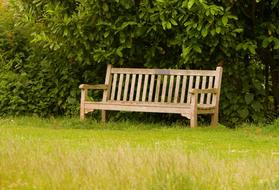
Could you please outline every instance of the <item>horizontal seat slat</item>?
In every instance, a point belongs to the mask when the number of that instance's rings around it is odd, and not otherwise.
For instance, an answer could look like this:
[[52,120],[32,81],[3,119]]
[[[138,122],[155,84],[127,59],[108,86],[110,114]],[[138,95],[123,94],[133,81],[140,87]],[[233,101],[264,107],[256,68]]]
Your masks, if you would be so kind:
[[112,74],[134,74],[144,74],[163,75],[188,75],[207,76],[214,76],[216,75],[216,71],[214,70],[189,70],[163,69],[150,69],[132,68],[112,68],[111,71]]
[[[168,107],[180,107],[185,108],[183,107],[187,107],[191,104],[183,103],[185,104],[175,103],[171,103],[163,102],[165,103],[159,102],[150,102],[134,101],[123,101],[109,100],[111,101],[103,102],[98,102],[96,103],[105,104],[110,104],[114,105],[118,104],[123,105],[137,105],[152,106],[156,106],[163,107],[161,106]],[[91,103],[90,101],[86,101],[86,103]]]
[[139,112],[144,112],[163,113],[177,113],[181,114],[182,113],[186,113],[190,112],[190,105],[187,105],[183,107],[181,106],[176,106],[172,105],[172,106],[165,104],[142,104],[139,102],[136,104],[128,104],[117,102],[114,103],[110,102],[109,103],[107,102],[104,103],[100,102],[85,102],[85,109],[90,111],[93,110],[97,109],[104,110],[113,110]]
[[[106,102],[99,102],[97,103],[103,104],[120,105],[125,105],[129,106],[131,105],[146,106],[157,107],[155,106],[162,107],[174,107],[187,108],[191,105],[187,103],[180,104],[182,103],[173,103],[163,102],[165,103],[157,102],[159,103],[154,102],[148,103],[150,102],[133,101],[111,101],[113,100]],[[212,105],[203,104],[199,104],[197,105],[199,109],[212,109],[216,106]],[[87,103],[92,103],[88,101]]]

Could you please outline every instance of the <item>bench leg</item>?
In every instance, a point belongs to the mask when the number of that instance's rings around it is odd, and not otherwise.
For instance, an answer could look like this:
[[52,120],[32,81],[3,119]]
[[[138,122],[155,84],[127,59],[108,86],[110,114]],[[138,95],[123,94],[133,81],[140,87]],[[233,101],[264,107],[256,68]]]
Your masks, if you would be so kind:
[[101,120],[102,122],[106,122],[107,118],[107,111],[105,110],[101,110]]
[[218,123],[218,113],[215,113],[211,115],[211,126],[213,127],[217,127]]
[[87,90],[82,89],[81,92],[80,107],[80,119],[81,121],[85,119],[85,101],[87,94]]
[[85,110],[83,105],[81,105],[80,108],[80,119],[81,121],[85,119]]
[[192,115],[192,116],[190,120],[190,127],[192,128],[197,127],[197,114],[196,114]]

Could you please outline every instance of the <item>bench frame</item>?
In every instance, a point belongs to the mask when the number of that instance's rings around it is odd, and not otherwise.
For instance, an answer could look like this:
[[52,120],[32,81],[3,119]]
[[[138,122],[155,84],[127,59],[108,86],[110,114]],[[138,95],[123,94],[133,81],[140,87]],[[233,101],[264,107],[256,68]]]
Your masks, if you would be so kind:
[[[197,114],[211,114],[211,126],[215,127],[218,125],[219,105],[220,92],[221,86],[222,73],[223,67],[217,67],[214,71],[198,70],[180,70],[158,69],[142,69],[120,68],[113,68],[109,63],[106,73],[105,84],[94,85],[86,84],[82,84],[78,87],[81,89],[80,115],[80,119],[84,121],[86,113],[96,110],[101,110],[102,121],[106,122],[108,110],[123,111],[149,112],[162,113],[176,113],[180,114],[184,117],[190,119],[190,127],[192,128],[197,126]],[[143,89],[146,94],[148,80],[143,80],[142,75],[150,75],[154,74],[160,75],[160,81],[161,79],[161,75],[178,76],[179,74],[179,81],[186,71],[188,75],[196,75],[200,78],[207,76],[215,77],[214,82],[211,78],[212,88],[202,89],[196,88],[197,85],[193,88],[188,90],[190,102],[181,104],[177,102],[177,96],[176,99],[176,103],[158,102],[158,98],[157,89],[156,90],[155,101],[139,101],[139,89],[134,89],[134,85],[130,91],[134,95],[135,90],[137,94],[135,101],[120,101],[121,92],[116,95],[115,89],[116,83],[115,74],[122,75],[119,80],[122,86],[123,80],[123,74],[135,75],[135,71],[141,76],[140,86],[143,81],[144,81],[144,87]],[[103,97],[101,102],[88,101],[88,90],[103,90]],[[198,101],[201,95],[204,99],[205,94],[210,94],[212,100],[212,104],[199,104]],[[203,88],[204,88],[207,82],[203,82],[203,84],[199,85],[200,80],[194,82]],[[116,100],[110,101],[110,97],[113,97],[117,96]],[[163,87],[162,91],[166,94],[166,87]],[[125,86],[126,96],[128,96],[128,91]],[[152,88],[161,88],[155,86],[153,83]],[[135,83],[134,78],[131,84]],[[162,96],[165,102],[165,95]],[[185,86],[184,88],[181,90],[185,90]],[[143,98],[147,100],[147,97]],[[193,81],[191,83],[192,86]]]

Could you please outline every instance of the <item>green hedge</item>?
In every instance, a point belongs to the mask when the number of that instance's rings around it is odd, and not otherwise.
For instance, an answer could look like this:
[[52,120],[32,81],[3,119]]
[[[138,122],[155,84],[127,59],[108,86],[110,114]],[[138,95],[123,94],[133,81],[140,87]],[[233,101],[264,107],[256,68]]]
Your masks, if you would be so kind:
[[80,93],[77,84],[86,82],[95,83],[103,82],[107,62],[122,67],[178,68],[209,69],[215,69],[220,60],[225,60],[221,99],[221,118],[223,122],[235,123],[245,121],[262,121],[264,117],[264,103],[265,99],[263,65],[256,54],[257,46],[251,41],[245,41],[243,32],[245,25],[237,16],[227,1],[172,0],[168,1],[160,0],[153,1],[147,0],[113,0],[109,1],[95,0],[48,1],[43,0],[22,0],[12,7],[11,12],[16,11],[10,19],[0,19],[0,50],[1,54],[0,67],[0,114],[12,114],[35,113],[41,115],[75,115],[78,111]]

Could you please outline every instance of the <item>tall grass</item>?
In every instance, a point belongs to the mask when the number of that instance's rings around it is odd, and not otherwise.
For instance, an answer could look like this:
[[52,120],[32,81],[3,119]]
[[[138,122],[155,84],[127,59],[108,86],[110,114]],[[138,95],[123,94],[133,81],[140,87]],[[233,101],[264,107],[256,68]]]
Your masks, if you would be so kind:
[[[52,125],[56,122],[59,127],[52,127],[34,128],[30,123],[22,124],[23,119],[7,120],[1,120],[0,135],[0,189],[138,189],[260,189],[279,189],[279,141],[278,136],[274,137],[264,133],[259,134],[256,130],[248,133],[246,128],[237,130],[200,128],[193,130],[176,128],[159,129],[151,127],[143,131],[136,127],[122,130],[114,129],[97,130],[79,129],[63,129],[61,122],[68,123],[64,120],[54,120],[50,123],[39,119],[31,118],[33,125]],[[118,124],[109,124],[105,127]]]

